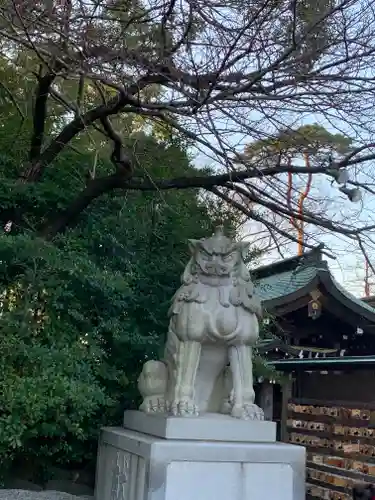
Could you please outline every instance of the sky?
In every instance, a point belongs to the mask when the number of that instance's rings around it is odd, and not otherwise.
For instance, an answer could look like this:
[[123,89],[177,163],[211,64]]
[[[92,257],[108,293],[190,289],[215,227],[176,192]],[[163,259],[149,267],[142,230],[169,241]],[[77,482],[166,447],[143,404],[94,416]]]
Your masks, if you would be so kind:
[[[372,121],[371,102],[363,100],[362,94],[356,99],[357,92],[353,92],[353,98],[338,98],[339,107],[335,108],[335,101],[329,93],[330,85],[323,85],[322,89],[328,88],[327,97],[319,97],[317,101],[307,96],[300,107],[286,104],[268,108],[262,104],[268,100],[250,101],[239,108],[238,117],[233,118],[234,108],[228,107],[230,113],[220,113],[220,106],[212,106],[213,110],[208,115],[216,123],[210,127],[210,123],[199,123],[196,116],[198,133],[207,134],[203,137],[218,149],[230,151],[231,147],[241,154],[245,144],[251,141],[249,134],[253,130],[257,136],[289,126],[294,129],[302,125],[317,123],[332,133],[338,133],[358,139],[358,143],[375,142],[375,137],[370,137],[366,130],[374,128],[365,126]],[[364,296],[364,279],[365,259],[354,242],[346,239],[342,236],[326,232],[316,236],[315,241],[309,240],[315,245],[323,242],[327,250],[337,258],[326,258],[334,277],[349,291],[359,297]],[[361,225],[375,223],[375,198],[363,193],[363,201],[355,205],[339,192],[337,185],[331,186],[326,176],[314,177],[313,184],[314,188],[320,191],[320,197],[331,200],[327,215],[335,215],[345,222],[350,218],[350,223]],[[357,33],[360,40],[353,36],[350,47],[336,47],[333,52],[328,53],[322,64],[330,63],[346,51],[357,55],[357,51],[362,54],[362,37],[366,37],[369,27],[363,24],[363,31],[357,32],[362,21],[358,25],[354,23],[348,33]],[[215,166],[220,169],[220,159],[214,158],[210,152],[202,146],[193,159],[196,166]],[[375,76],[370,58],[365,57],[360,68],[366,68],[356,73],[357,67],[361,62],[353,61],[353,71],[349,65],[349,74],[361,77]],[[277,252],[273,251],[264,256],[263,262],[267,263],[282,259]],[[297,245],[292,243],[284,251],[285,258],[297,254]],[[253,61],[254,67],[250,64],[246,71],[257,70],[259,64],[269,64],[267,59]],[[339,66],[327,72],[341,75],[346,66]],[[254,222],[250,221],[244,228],[244,236],[251,231]],[[357,169],[353,166],[349,171],[351,180],[358,175]],[[347,8],[348,18],[355,13],[356,5]],[[371,8],[367,5],[362,15],[372,15]],[[371,291],[375,296],[375,275]],[[375,265],[375,235],[374,237],[373,256]],[[357,84],[348,83],[352,88],[357,89]],[[269,116],[272,108],[275,112],[275,116]],[[359,107],[353,109],[353,103],[357,103]],[[226,142],[223,149],[219,141]],[[210,135],[214,127],[217,133]],[[319,102],[325,102],[320,109]],[[306,232],[312,229],[306,226]],[[315,111],[309,114],[309,109]]]
[[[343,236],[327,233],[314,239],[313,244],[324,243],[327,251],[336,258],[324,256],[335,279],[349,291],[359,298],[365,296],[364,277],[365,273],[364,258],[359,249],[354,250],[354,243],[345,239]],[[314,180],[315,184],[318,182],[324,183],[321,186],[326,196],[335,200],[339,200],[341,210],[345,216],[345,211],[358,219],[358,224],[361,220],[362,223],[375,222],[375,200],[366,193],[362,193],[363,198],[361,203],[353,204],[344,196],[339,192],[337,186],[330,186],[329,182],[320,176],[320,180]],[[196,166],[201,167],[214,164],[212,157],[203,150],[196,153],[194,161]],[[260,262],[261,265],[267,264],[281,260],[282,258],[276,250],[266,253]],[[291,242],[287,247],[283,248],[284,257],[290,257],[297,254],[297,244]],[[243,237],[246,239],[251,232],[254,225],[254,221],[250,221],[243,227]],[[375,276],[372,280],[370,275],[370,293],[375,295]],[[238,137],[234,137],[234,143],[239,144],[242,138]],[[324,124],[327,129],[333,129],[328,124]]]

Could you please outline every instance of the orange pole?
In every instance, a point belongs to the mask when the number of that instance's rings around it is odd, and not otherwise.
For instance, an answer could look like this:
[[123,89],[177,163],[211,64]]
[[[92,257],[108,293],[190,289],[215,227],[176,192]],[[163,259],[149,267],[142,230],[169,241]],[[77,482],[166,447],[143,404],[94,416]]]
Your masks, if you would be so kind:
[[[287,206],[291,213],[293,211],[292,208],[291,201],[292,195],[293,181],[293,177],[291,172],[288,172],[288,178],[287,199]],[[294,228],[298,231],[298,226],[296,221],[292,214],[290,220],[290,222]],[[291,157],[289,157],[288,160],[288,167],[291,166]]]
[[[304,241],[304,221],[301,219],[297,220],[293,215],[291,218],[291,223],[297,231],[298,249],[298,255],[302,255],[304,249],[303,245]],[[298,202],[298,213],[302,218],[303,212],[303,207],[305,199],[307,198],[311,189],[312,181],[312,174],[309,172],[306,186],[304,191],[300,194]],[[288,172],[287,207],[292,211],[291,201],[292,193],[292,173]],[[309,168],[310,167],[310,163],[308,154],[304,152],[304,158],[306,167]],[[288,160],[288,166],[292,163],[290,157]]]
[[[303,205],[306,198],[307,198],[311,188],[312,180],[312,174],[309,172],[306,187],[304,191],[300,196],[298,206],[298,211],[300,216],[304,215],[303,214]],[[304,236],[304,222],[301,218],[299,221],[298,236],[298,255],[302,255],[304,247],[303,248]],[[310,166],[309,158],[307,153],[304,153],[304,157],[306,166],[308,169]]]

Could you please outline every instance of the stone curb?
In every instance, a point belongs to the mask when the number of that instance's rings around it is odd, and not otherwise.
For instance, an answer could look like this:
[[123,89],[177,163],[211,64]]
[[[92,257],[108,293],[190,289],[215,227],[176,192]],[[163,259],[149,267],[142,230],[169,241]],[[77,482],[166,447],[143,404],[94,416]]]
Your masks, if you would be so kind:
[[51,490],[38,491],[20,490],[10,489],[12,490],[7,490],[3,489],[5,490],[0,490],[0,500],[94,500],[94,496],[77,496],[69,494],[64,492]]

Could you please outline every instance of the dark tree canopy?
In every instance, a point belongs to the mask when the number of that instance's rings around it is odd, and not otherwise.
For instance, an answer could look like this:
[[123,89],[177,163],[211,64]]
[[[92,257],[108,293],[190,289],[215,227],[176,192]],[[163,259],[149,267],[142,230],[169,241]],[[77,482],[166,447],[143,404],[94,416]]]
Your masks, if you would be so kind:
[[[168,325],[167,311],[188,256],[186,239],[207,236],[215,223],[215,218],[227,220],[228,230],[233,227],[231,220],[214,204],[209,205],[187,190],[165,192],[162,198],[157,192],[129,192],[126,197],[107,193],[94,201],[73,226],[50,241],[37,235],[35,230],[69,204],[86,181],[84,173],[94,169],[104,175],[113,168],[107,157],[99,158],[92,152],[81,152],[67,148],[56,161],[55,168],[46,171],[43,182],[19,183],[17,173],[23,158],[22,141],[14,143],[15,134],[21,139],[29,135],[26,123],[20,132],[18,121],[10,113],[6,128],[0,128],[0,205],[3,211],[22,215],[22,223],[0,233],[0,355],[0,482],[7,465],[15,458],[31,463],[36,468],[53,464],[84,463],[95,456],[98,431],[102,425],[120,424],[124,407],[134,405],[137,399],[136,380],[145,357],[155,357],[161,348]],[[142,158],[142,165],[157,175],[176,170],[183,175],[197,175],[185,151],[175,143],[157,141],[152,135],[139,134],[125,143],[134,156]]]

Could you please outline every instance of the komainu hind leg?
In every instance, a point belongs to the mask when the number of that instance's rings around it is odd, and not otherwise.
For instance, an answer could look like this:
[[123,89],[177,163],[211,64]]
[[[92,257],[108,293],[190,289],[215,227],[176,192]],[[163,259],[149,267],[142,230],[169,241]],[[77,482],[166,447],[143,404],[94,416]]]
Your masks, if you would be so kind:
[[165,396],[167,387],[167,367],[163,362],[151,360],[145,363],[138,379],[138,388],[143,398],[143,401],[139,409],[140,410],[146,413],[164,413],[166,410]]
[[264,415],[263,410],[254,403],[255,395],[253,385],[252,347],[245,345],[238,345],[229,347],[229,354],[230,362],[233,378],[233,405],[231,415],[236,418],[248,420],[264,420]]
[[173,390],[173,396],[170,406],[170,410],[173,415],[180,416],[197,416],[199,412],[195,399],[195,387],[197,372],[199,364],[201,351],[201,343],[193,341],[181,341],[178,346],[175,355],[175,375],[174,379],[175,383]]
[[225,370],[224,368],[223,381],[224,397],[221,403],[220,413],[221,413],[230,415],[233,407],[234,392],[233,389],[233,379],[232,372],[230,366],[226,366]]

